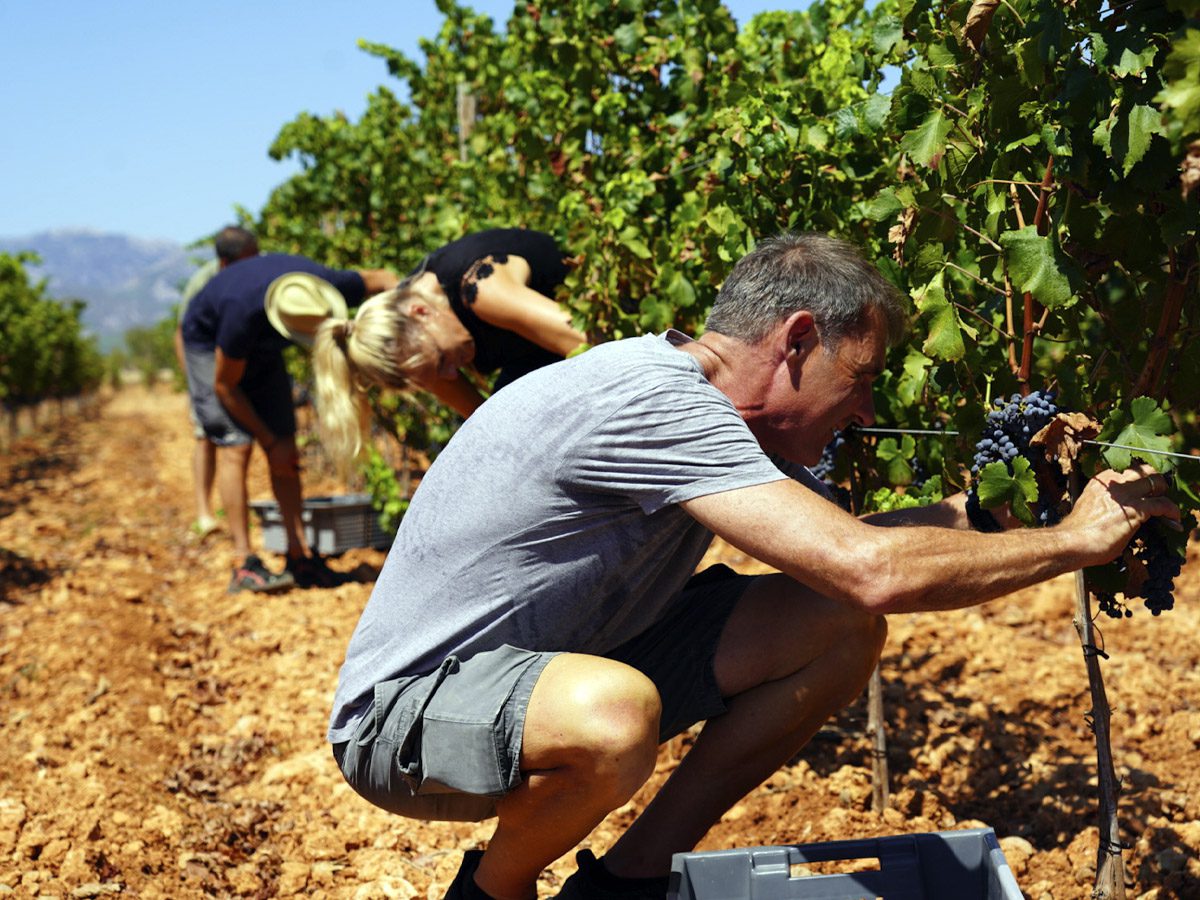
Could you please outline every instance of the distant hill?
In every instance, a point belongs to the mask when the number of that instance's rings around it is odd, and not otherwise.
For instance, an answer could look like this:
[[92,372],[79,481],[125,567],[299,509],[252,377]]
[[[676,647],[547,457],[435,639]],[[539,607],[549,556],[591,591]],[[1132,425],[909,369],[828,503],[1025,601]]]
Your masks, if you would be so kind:
[[30,270],[35,277],[48,279],[48,295],[60,300],[81,299],[88,303],[83,315],[84,324],[99,340],[102,350],[106,351],[120,344],[124,332],[133,327],[152,325],[171,313],[172,307],[179,302],[181,286],[206,256],[205,251],[193,251],[171,241],[142,239],[120,234],[109,234],[86,230],[53,230],[16,238],[0,238],[0,251],[11,253],[26,250],[36,252],[43,262]]

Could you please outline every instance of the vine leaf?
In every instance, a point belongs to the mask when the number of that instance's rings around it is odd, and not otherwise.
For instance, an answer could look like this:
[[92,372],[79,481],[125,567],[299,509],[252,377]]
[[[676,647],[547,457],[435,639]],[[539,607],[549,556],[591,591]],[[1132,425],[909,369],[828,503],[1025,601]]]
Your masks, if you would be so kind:
[[874,26],[871,33],[872,48],[882,56],[887,56],[903,38],[903,24],[900,19],[894,16],[884,16]]
[[1111,116],[1095,128],[1092,133],[1093,143],[1102,149],[1109,158],[1121,164],[1123,174],[1128,175],[1131,170],[1145,155],[1154,136],[1166,134],[1162,113],[1155,108],[1147,105],[1134,105],[1124,117]]
[[1122,167],[1124,174],[1128,175],[1130,170],[1144,157],[1154,136],[1165,133],[1163,126],[1163,115],[1156,108],[1138,105],[1130,109],[1126,120],[1127,136]]
[[862,207],[865,217],[876,222],[882,222],[892,218],[904,208],[902,203],[894,190],[889,188],[882,191],[870,200],[863,203]]
[[1120,79],[1132,75],[1140,76],[1146,69],[1152,65],[1159,48],[1152,43],[1148,42],[1139,48],[1125,47],[1112,69],[1113,74]]
[[666,289],[666,293],[676,308],[688,308],[695,302],[696,292],[691,282],[681,274],[676,272],[668,283]]
[[907,485],[911,484],[914,478],[914,472],[909,461],[915,454],[916,447],[914,438],[910,435],[904,435],[902,443],[898,443],[895,438],[883,438],[876,449],[876,458],[884,464],[886,475],[890,484],[897,486]]
[[1155,100],[1172,110],[1182,126],[1184,134],[1200,133],[1200,30],[1188,28],[1184,37],[1175,43],[1163,66],[1162,73],[1165,84]]
[[1035,520],[1029,505],[1038,499],[1038,490],[1036,476],[1029,462],[1023,457],[1018,456],[1013,462],[1011,474],[1006,463],[1000,462],[989,463],[981,470],[977,490],[980,504],[983,508],[992,509],[1007,503],[1013,514],[1025,525],[1032,526]]
[[[1114,439],[1114,443],[1138,449],[1131,450],[1120,447],[1107,447],[1103,455],[1110,466],[1119,471],[1129,467],[1134,457],[1147,461],[1162,473],[1175,468],[1170,458],[1155,452],[1168,450],[1170,445],[1169,435],[1173,430],[1173,424],[1169,415],[1161,409],[1156,401],[1148,397],[1138,397],[1133,400],[1130,408],[1133,421],[1126,424]],[[1110,418],[1106,426],[1121,422],[1123,416]]]
[[929,371],[933,361],[927,356],[911,347],[903,363],[903,370],[897,385],[897,394],[903,404],[909,406],[916,404],[923,391],[928,380]]
[[1035,226],[1029,225],[1021,229],[1006,232],[1000,236],[1000,242],[1005,252],[1010,275],[1019,289],[1030,293],[1045,306],[1052,309],[1065,305],[1073,296],[1068,270],[1068,262],[1064,254],[1048,239],[1038,234]]
[[917,128],[907,133],[901,141],[901,150],[906,151],[916,163],[934,168],[938,166],[946,147],[947,138],[952,126],[951,122],[940,109],[934,109]]
[[924,288],[915,292],[914,298],[921,313],[928,316],[928,335],[922,347],[923,353],[936,359],[951,360],[961,360],[966,352],[961,331],[961,325],[956,311],[946,296],[942,272],[938,272]]

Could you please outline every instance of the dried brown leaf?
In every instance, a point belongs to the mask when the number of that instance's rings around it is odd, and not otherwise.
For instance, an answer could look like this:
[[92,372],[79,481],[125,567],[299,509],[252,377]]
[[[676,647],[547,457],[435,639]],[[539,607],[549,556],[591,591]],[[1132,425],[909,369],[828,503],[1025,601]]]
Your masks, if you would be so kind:
[[974,0],[968,12],[963,31],[964,38],[967,43],[974,51],[979,52],[991,23],[993,17],[999,5],[999,0]]
[[1073,412],[1071,413],[1060,413],[1029,440],[1031,445],[1044,447],[1048,459],[1057,460],[1063,473],[1069,474],[1082,448],[1084,441],[1092,439],[1101,432],[1101,423],[1083,413]]
[[1181,189],[1182,197],[1186,201],[1192,192],[1200,186],[1200,141],[1193,141],[1189,146],[1187,154],[1181,164]]
[[896,245],[892,257],[899,263],[903,263],[903,252],[905,244],[912,230],[916,215],[915,209],[905,208],[898,214],[897,223],[890,228],[888,234],[888,241]]

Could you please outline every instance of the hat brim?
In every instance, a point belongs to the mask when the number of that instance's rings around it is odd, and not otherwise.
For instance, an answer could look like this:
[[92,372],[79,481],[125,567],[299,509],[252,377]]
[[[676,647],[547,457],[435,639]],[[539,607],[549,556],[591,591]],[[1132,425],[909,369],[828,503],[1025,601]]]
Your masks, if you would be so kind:
[[267,289],[264,301],[265,312],[272,327],[290,341],[308,347],[312,346],[317,328],[329,318],[348,318],[348,308],[344,297],[332,284],[312,274],[301,272],[292,272],[277,277]]

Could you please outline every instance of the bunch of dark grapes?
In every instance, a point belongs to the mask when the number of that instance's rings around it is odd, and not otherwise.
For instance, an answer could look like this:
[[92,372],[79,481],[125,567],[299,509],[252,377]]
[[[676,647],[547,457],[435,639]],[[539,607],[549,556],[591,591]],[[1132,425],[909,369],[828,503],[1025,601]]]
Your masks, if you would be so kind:
[[911,467],[913,475],[911,485],[912,489],[921,490],[929,479],[929,474],[927,470],[919,457],[914,457],[911,463]]
[[[1039,452],[1030,447],[1030,439],[1049,423],[1059,412],[1053,391],[1035,391],[1024,397],[1014,393],[1008,400],[1000,399],[993,402],[993,409],[989,411],[982,434],[977,444],[971,471],[972,478],[976,483],[982,468],[993,462],[1005,462],[1011,474],[1014,461],[1021,455],[1037,470]],[[967,495],[967,512],[972,523],[978,530],[997,531],[999,527],[992,516],[981,508],[974,484]],[[1055,525],[1061,518],[1057,508],[1056,498],[1040,498],[1035,511],[1040,525]],[[1062,485],[1057,485],[1061,494]]]
[[837,431],[831,441],[824,447],[820,459],[816,465],[810,467],[810,471],[819,479],[832,487],[832,478],[837,462],[837,455],[845,443],[845,434],[841,431]]
[[[1126,550],[1145,567],[1145,579],[1133,595],[1125,594],[1125,598],[1140,597],[1146,609],[1156,616],[1174,607],[1174,581],[1181,571],[1183,559],[1170,545],[1156,525],[1150,522],[1139,527]],[[1095,591],[1099,611],[1112,618],[1131,617],[1133,612],[1123,601],[1118,599],[1117,592]],[[1123,555],[1116,563],[1119,574],[1128,578],[1129,568]]]
[[1141,587],[1140,594],[1147,609],[1155,616],[1173,608],[1174,602],[1173,594],[1175,578],[1180,574],[1183,558],[1171,548],[1158,529],[1149,522],[1141,526],[1134,539],[1134,543],[1139,545],[1134,552],[1146,566],[1147,578]]
[[1104,591],[1094,591],[1099,611],[1109,617],[1119,619],[1123,617],[1131,617],[1133,613],[1121,600],[1117,598],[1116,593]]
[[846,441],[846,434],[842,431],[836,431],[832,440],[823,449],[819,462],[809,469],[812,473],[828,487],[833,501],[845,510],[850,511],[852,506],[851,495],[849,491],[834,481],[834,473],[837,463],[837,458]]

